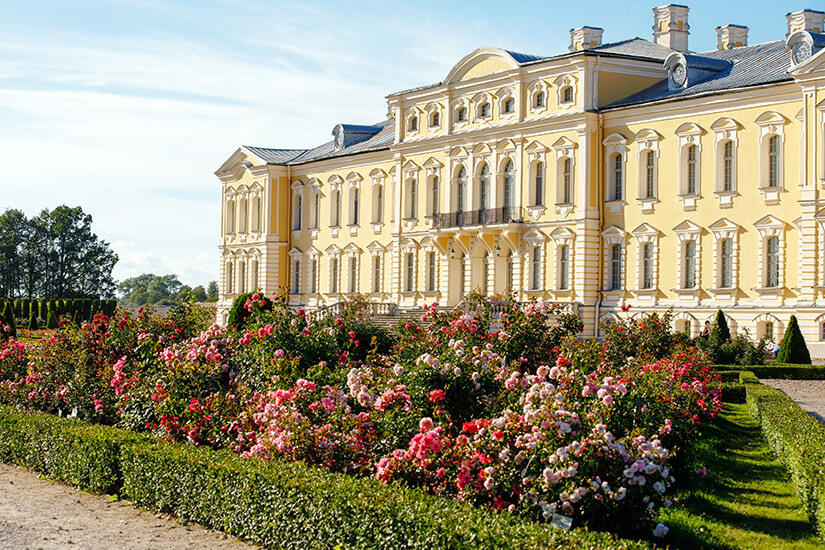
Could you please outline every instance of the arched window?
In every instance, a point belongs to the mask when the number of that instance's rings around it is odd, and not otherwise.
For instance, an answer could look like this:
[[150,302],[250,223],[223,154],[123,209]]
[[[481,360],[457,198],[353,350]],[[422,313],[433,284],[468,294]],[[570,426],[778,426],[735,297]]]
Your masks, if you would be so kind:
[[466,122],[467,120],[467,108],[465,107],[461,107],[457,110],[456,114],[456,118],[457,122]]
[[514,163],[508,159],[504,166],[503,173],[503,206],[505,210],[505,216],[509,216],[509,211],[514,202],[513,197],[515,190],[515,176]]
[[573,90],[572,86],[566,86],[561,90],[562,103],[569,103],[573,101]]
[[503,107],[503,112],[506,114],[513,113],[515,110],[515,102],[514,98],[509,98],[504,102]]
[[457,181],[457,190],[456,211],[458,215],[458,225],[463,225],[463,214],[466,208],[465,206],[467,182],[467,175],[466,170],[463,166],[458,170]]
[[534,107],[539,108],[544,107],[546,102],[545,99],[545,93],[546,92],[540,91],[535,94],[534,99]]
[[489,209],[490,191],[490,173],[489,166],[485,163],[483,163],[480,171],[479,180],[479,203],[480,217],[479,222],[483,224],[487,222],[487,210]]
[[437,110],[431,114],[430,119],[430,127],[433,128],[440,126],[440,114]]
[[235,234],[235,200],[228,200],[226,206],[226,234]]
[[240,202],[240,233],[247,234],[248,226],[248,202],[246,198],[242,198]]
[[226,294],[234,294],[234,266],[232,261],[228,261],[226,264],[226,286],[225,284]]
[[478,114],[479,118],[486,118],[490,117],[491,109],[489,102],[484,102],[479,106],[478,110]]
[[416,132],[418,129],[418,118],[415,116],[413,116],[408,119],[408,131],[411,132]]

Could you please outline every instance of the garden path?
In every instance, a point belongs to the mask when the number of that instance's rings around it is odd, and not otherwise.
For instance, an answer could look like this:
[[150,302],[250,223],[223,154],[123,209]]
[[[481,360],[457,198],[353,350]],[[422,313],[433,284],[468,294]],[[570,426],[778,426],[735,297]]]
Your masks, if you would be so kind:
[[774,379],[763,379],[761,382],[784,392],[812,416],[821,422],[825,423],[825,381],[819,380],[796,380]]
[[252,550],[258,547],[245,543],[221,533],[207,530],[195,524],[180,524],[171,518],[139,509],[124,501],[110,501],[108,495],[96,495],[46,480],[39,479],[37,474],[11,465],[0,463],[0,550],[42,549],[47,550],[81,549],[98,550],[180,550],[187,549]]

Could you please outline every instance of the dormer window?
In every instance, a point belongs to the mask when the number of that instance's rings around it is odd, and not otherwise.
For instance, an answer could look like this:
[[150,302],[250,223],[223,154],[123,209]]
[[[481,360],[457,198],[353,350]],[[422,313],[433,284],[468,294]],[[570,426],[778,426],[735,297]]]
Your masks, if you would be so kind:
[[479,109],[478,114],[479,118],[489,118],[490,116],[490,104],[488,103],[484,103],[479,106]]
[[440,126],[440,113],[438,112],[434,112],[430,117],[430,124],[429,124],[431,128],[435,128]]
[[545,107],[546,102],[545,97],[545,93],[542,91],[540,91],[535,94],[534,103],[534,107],[538,108],[542,108]]
[[573,102],[573,90],[572,86],[566,86],[561,90],[562,102],[565,103],[569,103]]
[[457,110],[456,114],[456,118],[457,122],[466,122],[467,120],[467,108],[465,107],[461,107]]
[[417,117],[411,117],[408,121],[408,131],[411,132],[417,132],[418,130],[418,121]]
[[515,101],[513,98],[509,98],[504,102],[503,107],[503,112],[506,114],[513,113],[515,110]]

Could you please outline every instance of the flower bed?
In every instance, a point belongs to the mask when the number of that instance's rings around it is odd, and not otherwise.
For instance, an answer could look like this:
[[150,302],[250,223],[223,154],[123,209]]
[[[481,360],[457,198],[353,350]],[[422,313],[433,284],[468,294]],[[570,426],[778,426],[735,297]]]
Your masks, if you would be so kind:
[[670,318],[652,317],[612,324],[605,343],[577,341],[580,321],[547,303],[480,305],[474,315],[438,313],[434,305],[423,311],[421,323],[405,322],[394,336],[362,319],[357,302],[338,317],[316,317],[288,310],[278,295],[272,303],[255,294],[242,305],[249,314],[238,330],[197,327],[186,311],[176,311],[165,321],[149,315],[100,317],[78,329],[67,327],[27,348],[11,341],[0,353],[0,401],[158,435],[171,441],[231,450],[241,456],[304,462],[454,498],[539,522],[555,520],[636,536],[664,535],[668,529],[655,521],[658,507],[672,505],[669,495],[678,475],[679,458],[672,453],[700,423],[714,416],[721,407],[717,378],[699,355],[670,333]]

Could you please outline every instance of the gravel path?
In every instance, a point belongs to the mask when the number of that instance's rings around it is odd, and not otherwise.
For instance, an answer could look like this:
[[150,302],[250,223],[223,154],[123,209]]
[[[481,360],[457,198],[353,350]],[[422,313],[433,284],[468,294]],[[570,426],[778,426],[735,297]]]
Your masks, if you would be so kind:
[[124,501],[110,502],[108,495],[95,495],[39,478],[37,474],[0,462],[0,549],[17,550],[29,549],[154,550],[210,549],[221,550],[254,550],[256,546],[246,544],[224,534],[207,530],[195,524],[180,524],[166,516],[158,515],[136,508]]
[[825,423],[825,381],[813,380],[795,380],[773,379],[763,379],[761,382],[784,392],[812,416],[821,422]]

